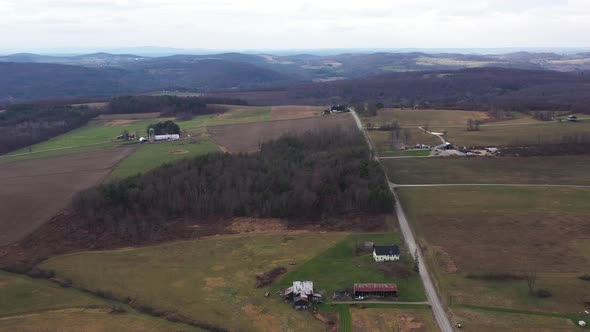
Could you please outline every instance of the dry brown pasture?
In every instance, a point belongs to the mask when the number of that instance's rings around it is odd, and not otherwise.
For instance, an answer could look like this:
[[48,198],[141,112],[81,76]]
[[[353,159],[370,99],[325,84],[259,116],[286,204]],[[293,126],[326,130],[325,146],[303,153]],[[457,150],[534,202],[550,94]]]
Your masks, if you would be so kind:
[[353,130],[356,126],[352,117],[349,113],[337,115],[290,120],[284,120],[255,123],[232,125],[225,125],[208,127],[208,132],[216,143],[231,153],[246,152],[253,152],[257,151],[262,143],[271,140],[276,139],[285,134],[301,135],[310,132],[340,128],[347,130]]
[[127,147],[74,155],[69,155],[51,158],[19,161],[10,163],[0,164],[0,228],[0,245],[5,245],[21,239],[41,225],[69,204],[75,193],[101,182],[110,172],[113,167],[132,152],[134,148]]
[[551,332],[555,331],[564,332],[580,331],[571,320],[565,318],[518,314],[487,311],[458,308],[453,308],[453,320],[462,322],[462,331],[471,332],[506,332],[510,331],[531,332]]
[[[516,309],[564,314],[576,312],[584,308],[584,302],[590,302],[590,282],[579,280],[579,276],[590,271],[590,207],[587,203],[590,198],[590,189],[574,188],[476,187],[435,187],[431,188],[403,188],[399,190],[401,201],[437,278],[444,300],[457,304],[512,308]],[[538,298],[530,295],[525,280],[484,280],[467,278],[469,274],[483,275],[506,273],[514,275],[536,274],[536,289],[548,289],[553,295],[549,298]]]
[[313,117],[320,116],[322,110],[327,107],[315,106],[307,106],[287,105],[282,106],[273,106],[271,109],[271,120],[282,120],[297,119]]
[[357,332],[386,331],[411,332],[433,332],[438,330],[430,309],[412,309],[402,310],[400,309],[374,308],[366,309],[351,309],[352,323],[352,331]]

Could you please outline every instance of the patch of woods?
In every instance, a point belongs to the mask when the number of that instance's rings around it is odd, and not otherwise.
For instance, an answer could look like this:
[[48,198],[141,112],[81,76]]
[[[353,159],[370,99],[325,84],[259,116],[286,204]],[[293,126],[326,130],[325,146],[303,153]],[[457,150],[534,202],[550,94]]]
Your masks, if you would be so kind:
[[2,138],[0,141],[0,154],[6,153],[12,151],[41,142],[86,124],[88,121],[97,116],[97,112],[85,106],[55,105],[43,105],[24,104],[20,105],[13,105],[7,108],[6,111],[0,113],[0,130],[2,133]]
[[386,185],[384,174],[377,163],[369,159],[369,151],[360,133],[337,130],[332,132],[310,133],[302,137],[285,136],[277,140],[263,144],[259,153],[230,155],[218,153],[166,165],[146,174],[108,183],[81,193],[74,199],[74,207],[79,216],[77,223],[91,234],[109,233],[114,236],[127,238],[134,243],[148,240],[157,235],[172,220],[197,220],[201,223],[209,223],[219,219],[249,216],[259,218],[289,218],[309,221],[354,213],[380,214],[393,211],[393,197]]
[[176,134],[180,134],[180,129],[179,125],[174,122],[170,120],[162,122],[160,122],[153,124],[148,125],[146,132],[149,134],[150,129],[154,129],[154,133],[155,135]]
[[125,96],[113,98],[109,103],[104,112],[108,114],[121,114],[144,113],[160,112],[160,117],[175,117],[179,120],[189,120],[194,116],[210,114],[221,113],[225,111],[225,107],[214,105],[216,104],[247,105],[245,101],[239,99],[231,98],[203,97],[186,97],[170,96],[166,95],[162,96],[152,96],[141,95],[137,96]]

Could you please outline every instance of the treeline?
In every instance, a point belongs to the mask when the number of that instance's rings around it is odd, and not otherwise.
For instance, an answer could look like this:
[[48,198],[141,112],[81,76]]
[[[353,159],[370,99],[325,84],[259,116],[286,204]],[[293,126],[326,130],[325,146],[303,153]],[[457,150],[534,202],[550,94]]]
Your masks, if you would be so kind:
[[218,113],[225,110],[221,107],[212,106],[211,104],[248,105],[245,101],[233,98],[199,97],[157,96],[152,96],[141,95],[137,96],[127,96],[112,98],[104,112],[110,114],[150,113],[155,112],[160,112],[161,117],[176,117],[183,120],[189,119],[193,116],[200,115]]
[[302,138],[285,136],[275,141],[263,144],[259,153],[230,155],[218,153],[170,164],[143,175],[107,183],[79,194],[74,201],[74,207],[80,217],[81,227],[87,228],[90,234],[111,234],[137,242],[154,238],[170,223],[180,220],[189,220],[203,224],[226,218],[246,216],[265,218],[288,218],[305,222],[357,212],[372,214],[391,212],[393,208],[393,197],[388,188],[382,171],[378,164],[370,159],[368,149],[361,135],[357,132],[334,131],[321,133],[311,133]]
[[422,109],[429,108],[479,110],[503,114],[514,111],[522,112],[543,111],[590,113],[590,94],[586,91],[590,81],[590,74],[585,72],[567,73],[548,71],[501,68],[474,68],[470,69],[429,72],[412,72],[394,73],[361,79],[352,79],[329,82],[294,85],[280,90],[257,91],[249,93],[231,92],[220,93],[215,95],[230,97],[235,96],[248,100],[252,104],[355,104],[361,102],[370,102],[372,108],[365,111],[370,114],[375,112],[375,106],[381,103],[387,107],[397,107]]
[[15,150],[46,140],[86,124],[89,120],[97,116],[97,112],[85,106],[53,105],[39,105],[23,104],[9,106],[7,110],[0,113],[0,130],[2,133],[2,139],[0,139],[0,154],[6,153]]

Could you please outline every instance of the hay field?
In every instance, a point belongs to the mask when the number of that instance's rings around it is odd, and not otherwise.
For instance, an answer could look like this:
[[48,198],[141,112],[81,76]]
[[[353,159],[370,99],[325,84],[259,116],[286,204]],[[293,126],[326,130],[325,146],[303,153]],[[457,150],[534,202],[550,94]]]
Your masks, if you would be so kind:
[[423,309],[408,309],[386,308],[369,308],[363,309],[358,309],[354,308],[350,310],[352,318],[352,331],[357,332],[389,331],[408,332],[434,332],[438,331],[438,327],[429,308]]
[[590,169],[590,156],[580,155],[576,156],[525,157],[475,158],[424,158],[402,159],[390,159],[382,160],[390,178],[394,183],[403,184],[485,183],[543,184],[557,184],[590,185],[590,177],[585,170]]
[[283,266],[291,270],[295,267],[288,263],[300,264],[324,251],[347,235],[338,233],[320,234],[305,233],[297,234],[290,233],[285,235],[275,234],[224,236],[192,241],[175,242],[156,246],[106,251],[84,252],[51,258],[40,265],[44,268],[55,270],[58,277],[71,278],[75,283],[91,289],[106,290],[120,296],[130,296],[140,303],[162,309],[175,311],[197,320],[241,331],[270,331],[294,329],[313,331],[323,331],[323,325],[306,312],[295,312],[289,304],[282,303],[282,299],[275,294],[268,298],[263,297],[267,288],[255,289],[255,275],[266,272],[277,266]]
[[[590,189],[555,188],[460,187],[440,188],[400,188],[399,195],[420,242],[425,246],[428,263],[432,266],[445,300],[453,304],[464,304],[521,309],[525,310],[569,314],[582,310],[584,302],[590,302],[590,283],[577,278],[590,270],[590,254],[587,250],[590,236],[590,207],[587,203],[590,198]],[[551,290],[552,297],[540,298],[529,295],[525,280],[491,281],[465,278],[469,274],[508,273],[519,275],[533,270],[539,277],[535,288]]]

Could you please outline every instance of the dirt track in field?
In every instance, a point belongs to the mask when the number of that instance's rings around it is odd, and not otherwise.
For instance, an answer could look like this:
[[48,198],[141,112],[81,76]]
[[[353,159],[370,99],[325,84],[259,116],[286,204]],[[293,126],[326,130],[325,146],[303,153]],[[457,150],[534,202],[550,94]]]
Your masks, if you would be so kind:
[[133,148],[126,147],[113,150],[107,150],[90,153],[64,156],[52,158],[28,160],[4,164],[0,164],[0,245],[5,245],[21,239],[33,231],[69,204],[75,193],[101,182],[110,172],[113,167],[132,152]]
[[276,139],[285,134],[290,134],[301,135],[309,132],[341,128],[347,130],[355,130],[356,126],[352,117],[350,114],[341,114],[339,115],[325,116],[291,120],[284,120],[265,122],[247,124],[227,125],[208,127],[208,131],[216,143],[226,148],[228,152],[232,153],[245,152],[253,152],[257,151],[262,143],[271,140]]
[[271,120],[278,120],[299,119],[320,116],[321,114],[321,110],[328,107],[312,106],[306,106],[288,105],[286,106],[273,106],[271,109]]

